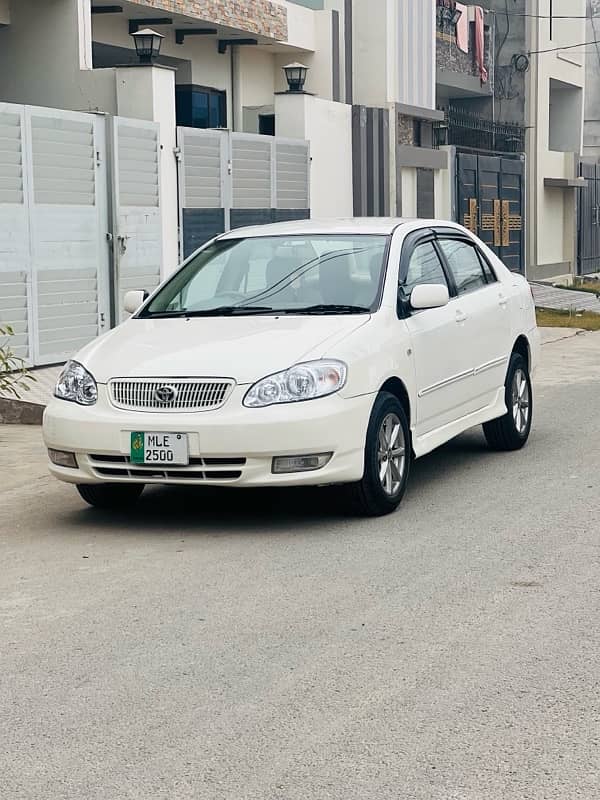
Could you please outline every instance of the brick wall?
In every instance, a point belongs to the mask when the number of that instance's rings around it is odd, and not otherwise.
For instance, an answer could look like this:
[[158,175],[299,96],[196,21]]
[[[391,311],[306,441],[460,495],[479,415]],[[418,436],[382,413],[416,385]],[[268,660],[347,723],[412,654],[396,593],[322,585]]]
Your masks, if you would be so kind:
[[205,22],[209,22],[226,26],[246,32],[278,40],[286,41],[288,36],[287,11],[285,7],[267,0],[143,0],[143,5],[162,11],[183,14]]
[[[478,77],[479,73],[475,60],[474,24],[469,24],[469,53],[465,53],[459,49],[456,43],[456,28],[441,18],[441,9],[438,9],[436,40],[437,44],[436,51],[436,64],[438,69],[450,71]],[[491,56],[491,38],[489,28],[486,28],[484,45],[485,49],[485,64],[489,71]]]
[[398,144],[412,146],[415,144],[414,129],[414,118],[398,113],[397,118],[397,140]]

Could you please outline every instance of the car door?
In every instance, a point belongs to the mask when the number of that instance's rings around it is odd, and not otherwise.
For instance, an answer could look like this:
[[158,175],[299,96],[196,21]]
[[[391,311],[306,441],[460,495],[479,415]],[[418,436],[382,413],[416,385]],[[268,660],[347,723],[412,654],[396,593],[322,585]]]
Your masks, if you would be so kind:
[[403,313],[410,337],[417,393],[415,432],[419,438],[463,416],[470,399],[470,391],[467,387],[467,379],[472,373],[472,360],[465,347],[466,339],[463,320],[452,298],[446,306],[415,311],[410,309],[409,300],[411,291],[419,284],[445,284],[452,295],[453,290],[436,246],[434,234],[430,231],[429,235],[411,236],[404,244],[401,259],[400,275],[399,310]]
[[491,266],[475,242],[461,235],[450,235],[438,234],[437,243],[444,259],[456,292],[456,309],[464,318],[464,330],[467,336],[466,348],[473,371],[467,383],[471,394],[469,411],[476,411],[496,402],[498,395],[504,384],[509,355],[511,350],[511,326],[509,305],[505,287],[497,278]]

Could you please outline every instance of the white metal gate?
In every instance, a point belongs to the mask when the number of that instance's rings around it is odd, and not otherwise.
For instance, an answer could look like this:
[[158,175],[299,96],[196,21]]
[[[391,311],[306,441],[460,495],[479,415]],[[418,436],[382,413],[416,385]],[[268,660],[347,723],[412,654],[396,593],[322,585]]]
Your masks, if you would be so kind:
[[162,258],[162,232],[160,210],[160,191],[159,168],[160,150],[158,125],[154,123],[116,117],[112,121],[113,185],[113,216],[115,267],[115,295],[117,300],[116,322],[124,318],[123,294],[131,289],[153,290],[159,284]]
[[310,167],[309,145],[307,141],[225,131],[178,128],[180,223],[180,247],[182,255],[187,256],[208,239],[230,228],[308,217],[310,213],[309,195]]
[[0,321],[11,323],[15,329],[14,350],[32,365],[62,362],[109,325],[109,309],[106,186],[105,135],[104,120],[98,116],[52,109],[0,104]]

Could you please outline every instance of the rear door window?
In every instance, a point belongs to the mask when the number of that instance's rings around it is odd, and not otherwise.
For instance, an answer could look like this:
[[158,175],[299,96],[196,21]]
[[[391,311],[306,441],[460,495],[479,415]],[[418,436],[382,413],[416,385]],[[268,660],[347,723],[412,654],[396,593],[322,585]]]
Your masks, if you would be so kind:
[[486,279],[488,283],[493,283],[498,280],[489,262],[480,249],[476,249],[477,253],[481,262],[482,266]]

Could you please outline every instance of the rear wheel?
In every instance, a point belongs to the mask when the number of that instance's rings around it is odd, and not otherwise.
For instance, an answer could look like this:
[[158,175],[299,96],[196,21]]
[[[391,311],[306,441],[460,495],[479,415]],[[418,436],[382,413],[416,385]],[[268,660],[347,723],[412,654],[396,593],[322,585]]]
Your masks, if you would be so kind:
[[382,393],[377,397],[372,411],[367,433],[365,450],[364,473],[361,481],[349,487],[350,497],[353,506],[358,513],[367,516],[380,516],[393,512],[401,502],[408,480],[411,454],[409,426],[403,406],[395,396],[388,393]]
[[491,448],[500,451],[513,451],[522,448],[527,441],[531,430],[533,407],[533,393],[527,364],[523,356],[517,353],[513,353],[510,360],[505,385],[505,400],[508,411],[504,416],[484,424],[483,429],[486,439]]
[[144,488],[144,484],[116,484],[107,483],[105,484],[81,484],[77,485],[77,489],[80,495],[89,505],[100,508],[111,509],[125,508],[135,503],[139,498]]

